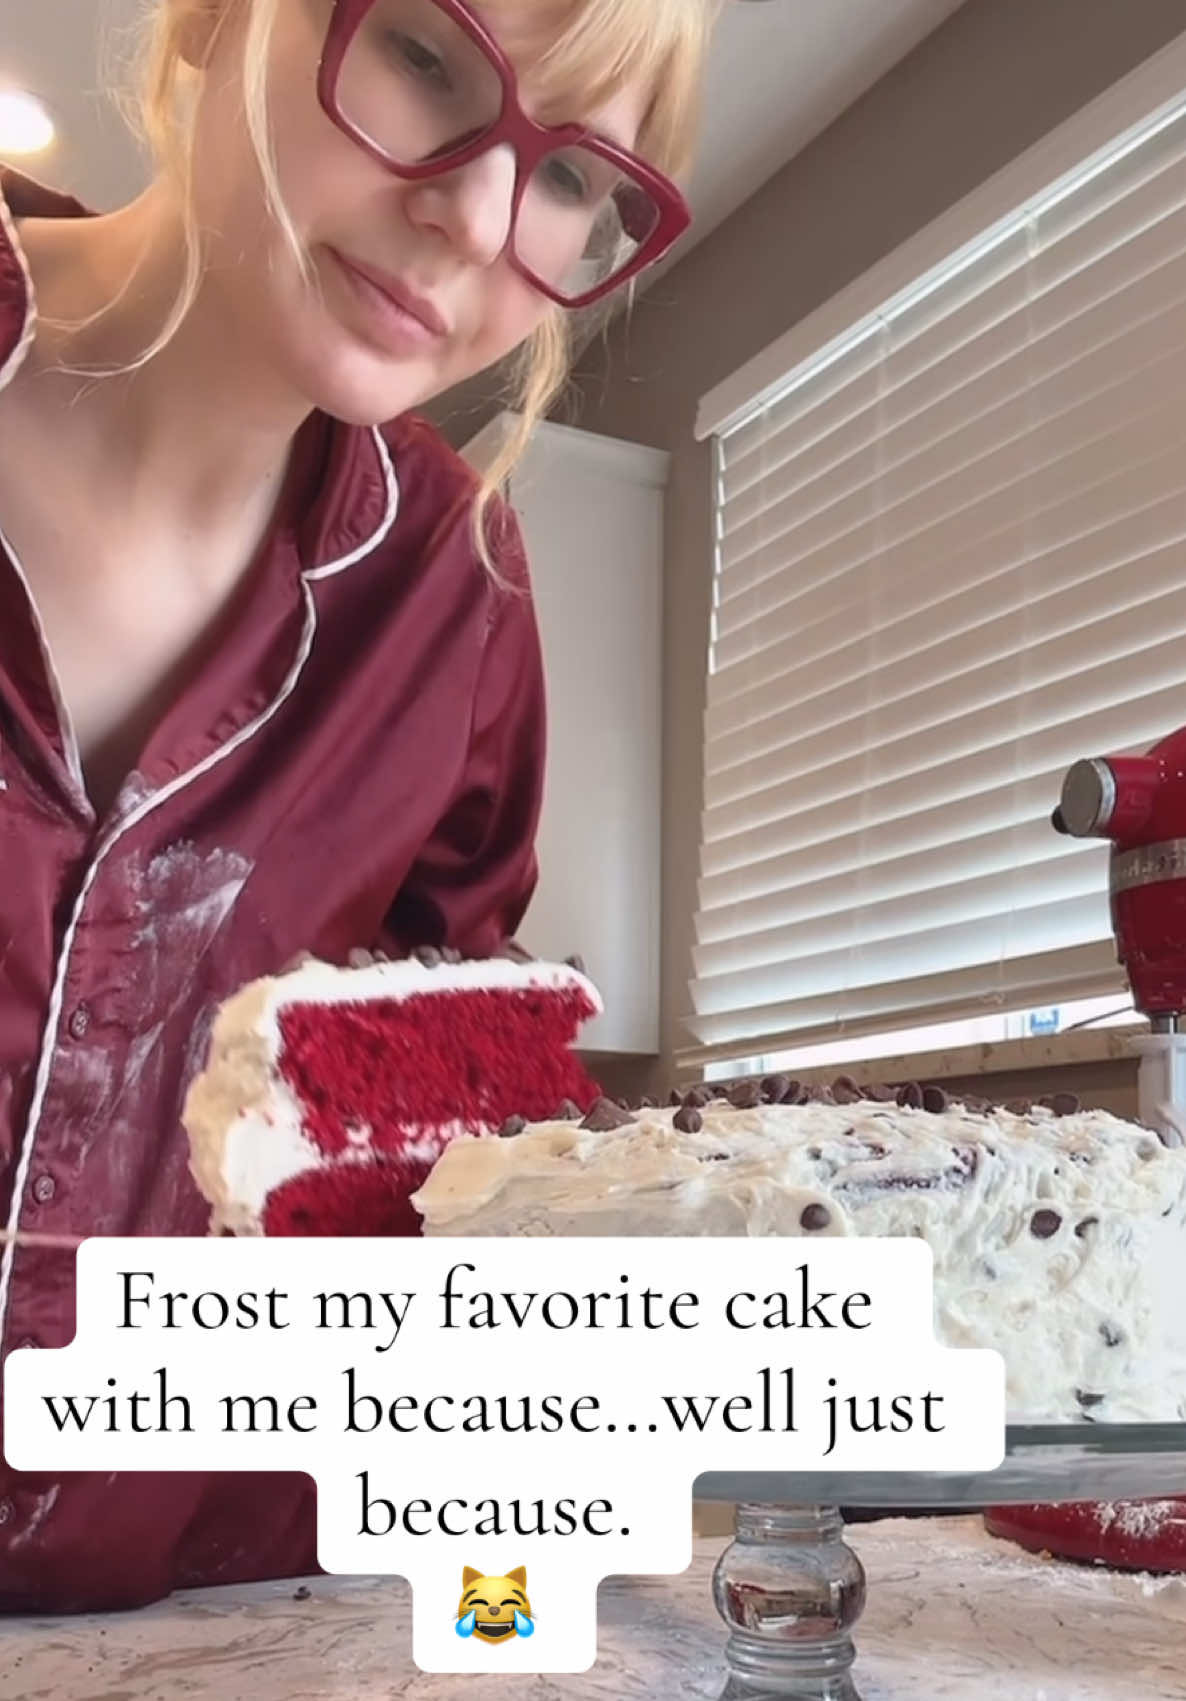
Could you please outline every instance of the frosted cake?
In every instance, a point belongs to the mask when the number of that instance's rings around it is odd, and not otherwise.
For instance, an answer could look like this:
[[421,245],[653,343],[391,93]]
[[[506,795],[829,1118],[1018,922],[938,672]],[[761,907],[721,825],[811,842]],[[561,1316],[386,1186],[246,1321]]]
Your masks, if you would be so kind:
[[1101,1111],[1082,1111],[1070,1096],[1010,1109],[948,1102],[938,1089],[864,1092],[847,1079],[812,1099],[798,1084],[778,1078],[735,1084],[726,1100],[700,1088],[677,1104],[627,1111],[605,1104],[593,1127],[555,1118],[524,1126],[505,1139],[460,1143],[445,1150],[413,1199],[428,1235],[767,1236],[922,1236],[934,1253],[936,1334],[946,1345],[998,1349],[1007,1363],[1008,1412],[1015,1423],[1186,1421],[1186,1313],[1178,1289],[1186,1264],[1186,1151],[1164,1147],[1153,1133]]

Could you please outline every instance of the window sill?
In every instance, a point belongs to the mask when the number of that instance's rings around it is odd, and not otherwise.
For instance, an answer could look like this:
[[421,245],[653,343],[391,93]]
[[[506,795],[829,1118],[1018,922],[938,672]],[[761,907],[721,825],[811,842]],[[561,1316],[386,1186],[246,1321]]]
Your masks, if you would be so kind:
[[794,1071],[798,1078],[809,1084],[822,1084],[847,1074],[860,1083],[897,1082],[912,1080],[932,1082],[981,1076],[1027,1074],[1034,1071],[1088,1064],[1111,1063],[1137,1065],[1138,1058],[1131,1039],[1150,1030],[1144,1022],[1130,1025],[1006,1041],[987,1042],[939,1051],[898,1055]]

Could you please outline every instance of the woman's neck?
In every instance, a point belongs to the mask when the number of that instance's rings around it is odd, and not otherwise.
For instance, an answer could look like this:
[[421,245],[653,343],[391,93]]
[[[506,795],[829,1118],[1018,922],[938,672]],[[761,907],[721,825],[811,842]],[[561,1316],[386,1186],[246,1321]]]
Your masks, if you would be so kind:
[[237,333],[213,289],[201,282],[192,308],[165,348],[138,370],[113,376],[88,376],[131,365],[151,346],[167,322],[185,277],[182,223],[159,185],[117,212],[86,219],[27,220],[20,230],[36,293],[40,332],[20,379],[30,405],[54,410],[71,454],[81,456],[78,473],[101,489],[119,489],[124,517],[134,530],[138,516],[148,529],[235,526],[247,509],[270,508],[283,477],[292,439],[310,408],[279,379]]

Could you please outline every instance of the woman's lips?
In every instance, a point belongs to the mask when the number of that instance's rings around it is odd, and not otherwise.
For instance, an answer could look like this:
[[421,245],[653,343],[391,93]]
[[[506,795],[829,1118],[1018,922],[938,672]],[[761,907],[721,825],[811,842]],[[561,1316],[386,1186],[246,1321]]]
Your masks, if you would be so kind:
[[391,275],[348,258],[332,247],[329,251],[381,341],[395,352],[429,348],[445,339],[450,334],[450,327],[434,304]]

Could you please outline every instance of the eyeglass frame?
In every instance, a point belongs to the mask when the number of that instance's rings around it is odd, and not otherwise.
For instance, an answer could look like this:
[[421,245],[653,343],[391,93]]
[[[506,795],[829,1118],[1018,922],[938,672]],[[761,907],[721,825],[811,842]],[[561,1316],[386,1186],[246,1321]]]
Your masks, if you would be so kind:
[[[525,113],[519,98],[518,74],[498,42],[462,0],[430,0],[433,5],[451,19],[477,46],[497,74],[503,96],[498,118],[476,139],[420,165],[397,163],[343,112],[336,96],[341,70],[353,39],[377,0],[335,0],[318,69],[318,99],[325,113],[338,128],[395,177],[417,182],[454,172],[492,148],[509,143],[515,156],[516,176],[507,238],[500,255],[532,286],[556,304],[571,311],[593,304],[660,260],[691,225],[691,213],[683,194],[673,182],[638,156],[576,122],[555,126],[542,125]],[[576,297],[564,296],[539,277],[517,255],[514,242],[521,204],[538,162],[559,148],[581,146],[629,173],[651,195],[660,219],[635,256],[613,276]]]

